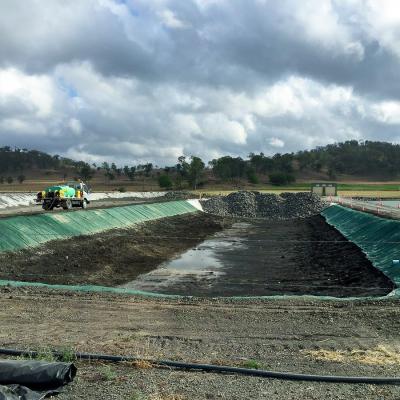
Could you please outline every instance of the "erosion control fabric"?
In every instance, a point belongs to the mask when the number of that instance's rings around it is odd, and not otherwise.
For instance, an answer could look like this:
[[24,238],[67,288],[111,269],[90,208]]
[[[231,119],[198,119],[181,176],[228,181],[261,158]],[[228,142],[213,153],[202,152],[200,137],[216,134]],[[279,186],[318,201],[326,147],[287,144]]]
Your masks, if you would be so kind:
[[51,395],[59,393],[59,389],[73,380],[76,374],[76,368],[73,364],[60,362],[25,361],[4,360],[0,362],[0,399],[9,400],[41,400]]
[[146,221],[199,211],[186,201],[172,201],[170,202],[132,205],[112,208],[82,211],[49,213],[37,215],[15,217],[0,219],[0,251],[18,250],[28,247],[33,247],[52,240],[97,233],[111,229],[128,227]]
[[[321,212],[328,223],[337,229],[348,239],[360,247],[374,266],[380,270],[394,282],[398,288],[400,285],[400,266],[392,261],[400,259],[400,248],[399,244],[400,238],[400,221],[387,219],[336,205],[334,205]],[[399,289],[396,289],[396,295],[400,294]]]

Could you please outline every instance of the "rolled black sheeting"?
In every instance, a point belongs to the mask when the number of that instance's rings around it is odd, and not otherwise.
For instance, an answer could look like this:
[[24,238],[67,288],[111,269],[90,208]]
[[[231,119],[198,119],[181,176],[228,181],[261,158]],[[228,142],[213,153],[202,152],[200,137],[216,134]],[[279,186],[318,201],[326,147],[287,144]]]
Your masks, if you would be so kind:
[[24,386],[13,384],[14,385],[0,386],[0,400],[41,400],[51,395],[55,395],[59,393],[57,389],[45,391],[34,391]]
[[29,387],[31,389],[42,390],[46,390],[58,388],[72,381],[76,374],[76,368],[72,363],[56,362],[50,362],[30,360],[27,361],[3,360],[0,363],[0,385],[17,384]]

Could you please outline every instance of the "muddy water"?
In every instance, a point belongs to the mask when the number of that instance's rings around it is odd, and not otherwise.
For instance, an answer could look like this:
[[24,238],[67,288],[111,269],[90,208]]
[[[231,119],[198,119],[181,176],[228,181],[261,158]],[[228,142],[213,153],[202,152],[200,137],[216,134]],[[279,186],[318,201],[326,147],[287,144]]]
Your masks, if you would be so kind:
[[217,233],[197,246],[185,252],[178,257],[161,265],[156,269],[122,286],[136,289],[163,293],[199,296],[222,296],[296,294],[328,295],[341,297],[385,295],[392,290],[393,286],[389,279],[373,267],[358,247],[348,241],[337,231],[326,223],[322,217],[318,216],[305,220],[274,222],[266,222],[262,221],[235,223],[232,227]]
[[234,252],[241,248],[245,248],[244,241],[244,236],[251,225],[246,223],[235,223],[232,227],[217,233],[197,246],[188,250],[176,258],[162,264],[156,269],[146,274],[141,275],[136,280],[120,286],[132,289],[150,291],[170,291],[177,287],[181,290],[185,287],[194,285],[204,289],[211,288],[217,278],[222,279],[222,276],[226,274],[227,261],[229,254]]

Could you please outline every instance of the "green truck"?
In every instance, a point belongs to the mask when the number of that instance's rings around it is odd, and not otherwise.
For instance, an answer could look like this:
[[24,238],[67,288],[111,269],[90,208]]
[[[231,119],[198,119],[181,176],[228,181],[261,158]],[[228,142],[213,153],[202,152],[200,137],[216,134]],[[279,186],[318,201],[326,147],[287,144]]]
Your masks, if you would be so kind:
[[82,182],[72,182],[65,184],[61,184],[48,187],[43,191],[37,193],[36,203],[41,205],[44,210],[52,210],[61,207],[65,210],[69,210],[75,207],[79,207],[86,209],[90,201],[90,191],[87,185]]

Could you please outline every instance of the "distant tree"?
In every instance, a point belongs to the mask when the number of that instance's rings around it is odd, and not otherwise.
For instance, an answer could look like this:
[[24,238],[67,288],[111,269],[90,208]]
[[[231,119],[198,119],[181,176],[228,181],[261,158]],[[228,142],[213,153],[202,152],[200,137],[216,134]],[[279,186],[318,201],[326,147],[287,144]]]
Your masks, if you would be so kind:
[[273,185],[280,186],[288,184],[295,182],[295,178],[293,175],[283,172],[274,172],[269,175],[269,179],[271,184]]
[[256,184],[260,183],[259,182],[259,179],[254,168],[250,166],[248,166],[246,170],[246,175],[249,183]]
[[272,161],[273,163],[272,167],[274,171],[281,171],[289,174],[293,172],[294,168],[293,167],[294,155],[292,154],[283,154],[277,153],[272,157]]
[[94,172],[89,164],[85,163],[81,166],[78,171],[79,178],[83,180],[84,181],[89,181],[93,178]]
[[191,156],[191,161],[188,165],[187,170],[188,180],[192,188],[196,190],[200,180],[204,172],[205,166],[204,162],[198,157],[194,156]]
[[183,184],[184,180],[181,174],[177,172],[174,177],[174,184],[177,189],[181,190],[183,188]]
[[335,170],[333,168],[329,168],[328,171],[328,175],[329,179],[334,180],[338,179],[337,178],[337,176]]
[[104,174],[106,178],[110,181],[111,181],[115,179],[115,175],[109,170],[108,171],[107,170],[105,174]]
[[266,157],[262,152],[258,155],[250,152],[249,157],[250,166],[253,167],[256,173],[262,173],[264,174],[268,172],[268,171],[272,171],[274,167],[274,162],[270,157]]
[[168,175],[164,174],[159,176],[158,181],[160,187],[165,189],[169,189],[172,188],[173,184],[171,179]]
[[153,164],[152,163],[148,163],[144,165],[144,170],[147,177],[149,177],[151,172],[152,172],[153,168]]
[[210,163],[214,174],[223,181],[227,181],[229,180],[233,182],[243,177],[246,169],[246,163],[241,157],[234,158],[230,156],[225,156],[218,159],[212,160]]
[[5,180],[6,179],[2,176],[0,176],[0,184],[4,184]]
[[7,182],[8,184],[12,184],[13,182],[13,177],[9,176],[7,178]]
[[127,164],[125,167],[124,165],[123,171],[124,175],[130,180],[133,181],[135,178],[136,168],[135,166],[129,167]]
[[25,176],[21,174],[21,175],[18,176],[17,179],[20,184],[22,184],[26,179],[26,177]]

